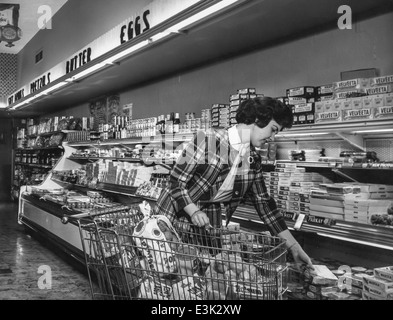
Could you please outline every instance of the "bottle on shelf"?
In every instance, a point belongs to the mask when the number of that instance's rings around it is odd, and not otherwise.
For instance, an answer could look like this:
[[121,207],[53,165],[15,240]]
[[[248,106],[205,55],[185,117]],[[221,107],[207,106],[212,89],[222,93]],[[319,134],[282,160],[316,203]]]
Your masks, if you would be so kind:
[[175,113],[173,124],[173,133],[179,133],[180,131],[180,117],[179,113]]
[[159,118],[160,119],[157,124],[158,124],[159,135],[160,134],[165,134],[165,117],[164,115],[160,115]]
[[165,122],[165,132],[166,134],[170,134],[173,133],[173,119],[174,117],[172,112],[171,114],[167,114]]

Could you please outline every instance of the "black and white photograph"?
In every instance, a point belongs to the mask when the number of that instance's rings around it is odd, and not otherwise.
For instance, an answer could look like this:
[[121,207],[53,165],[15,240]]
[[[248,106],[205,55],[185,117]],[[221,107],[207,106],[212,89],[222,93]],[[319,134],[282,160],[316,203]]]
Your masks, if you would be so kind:
[[[272,316],[295,316],[309,311],[299,309],[301,303],[308,303],[303,309],[327,303],[355,303],[367,308],[366,300],[385,303],[393,299],[393,0],[0,0],[0,302],[43,301],[130,301],[122,305],[125,313],[149,319],[225,316],[244,319],[270,310]],[[88,314],[106,312],[116,317],[117,305],[83,308]]]

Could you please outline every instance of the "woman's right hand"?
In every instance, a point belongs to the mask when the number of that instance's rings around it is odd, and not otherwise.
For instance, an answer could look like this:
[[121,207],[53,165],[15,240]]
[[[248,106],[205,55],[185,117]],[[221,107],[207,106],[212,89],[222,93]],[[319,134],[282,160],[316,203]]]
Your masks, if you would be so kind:
[[191,217],[191,222],[195,225],[199,227],[205,227],[210,226],[210,222],[208,217],[207,217],[206,213],[200,210],[197,210]]

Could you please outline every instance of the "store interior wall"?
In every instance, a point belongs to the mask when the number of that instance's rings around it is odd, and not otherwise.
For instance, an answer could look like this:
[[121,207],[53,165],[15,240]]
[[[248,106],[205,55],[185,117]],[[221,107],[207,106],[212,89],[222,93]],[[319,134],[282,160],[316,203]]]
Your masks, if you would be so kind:
[[[393,13],[388,13],[355,23],[352,30],[342,30],[336,29],[314,34],[309,36],[255,51],[169,77],[149,84],[120,93],[120,105],[133,104],[133,115],[134,119],[156,116],[173,112],[179,112],[183,122],[185,112],[195,112],[198,117],[201,109],[210,108],[213,103],[228,103],[230,94],[235,94],[237,89],[249,87],[256,88],[258,93],[276,97],[285,95],[285,89],[305,85],[317,86],[340,80],[340,72],[345,71],[368,68],[377,68],[380,75],[386,75],[393,74],[393,39],[391,35],[393,28]],[[87,102],[50,115],[50,116],[61,115],[86,116],[90,113]]]
[[[147,0],[118,0],[114,1],[100,0],[68,0],[66,4],[56,13],[52,19],[51,29],[46,29],[40,30],[26,46],[18,54],[18,89],[44,74],[49,70],[60,63],[69,59],[70,57],[96,39],[127,19],[135,16],[151,1]],[[43,50],[43,60],[35,64],[35,55],[41,50]],[[37,22],[39,17],[37,13]]]
[[13,149],[12,140],[12,120],[9,118],[0,118],[0,180],[0,202],[10,201],[10,188],[11,184],[12,168],[11,164],[12,162],[12,147]]
[[17,55],[13,54],[0,53],[0,109],[8,105],[7,99],[9,95],[13,94],[17,89]]

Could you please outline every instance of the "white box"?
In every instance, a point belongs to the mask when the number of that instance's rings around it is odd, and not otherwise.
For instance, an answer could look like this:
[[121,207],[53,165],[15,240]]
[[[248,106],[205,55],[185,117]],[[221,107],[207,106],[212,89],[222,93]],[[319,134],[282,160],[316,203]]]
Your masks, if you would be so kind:
[[386,300],[393,300],[393,291],[392,293],[388,293],[382,290],[377,287],[372,287],[367,285],[363,283],[363,292],[366,292],[373,295]]
[[330,207],[322,205],[318,205],[310,204],[310,210],[315,211],[320,211],[328,213],[336,214],[340,214],[343,215],[344,213],[344,208],[342,207]]
[[375,276],[369,276],[363,278],[363,283],[371,288],[376,288],[386,293],[393,293],[393,281],[389,281],[379,278]]
[[310,200],[310,204],[323,206],[338,207],[343,208],[344,206],[344,202],[339,200],[334,200],[315,198],[311,197]]
[[374,274],[375,276],[388,281],[393,281],[393,266],[386,266],[388,267],[374,268]]

